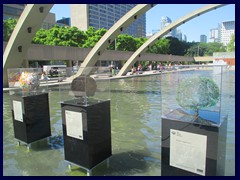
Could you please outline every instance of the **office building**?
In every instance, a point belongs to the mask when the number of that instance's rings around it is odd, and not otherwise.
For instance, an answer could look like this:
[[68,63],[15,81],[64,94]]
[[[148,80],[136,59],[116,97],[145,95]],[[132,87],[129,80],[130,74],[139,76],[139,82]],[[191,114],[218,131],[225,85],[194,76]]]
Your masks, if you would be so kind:
[[183,41],[187,42],[187,36],[185,35],[183,35]]
[[235,21],[226,21],[218,24],[218,28],[216,28],[210,29],[209,43],[210,42],[217,42],[221,43],[226,46],[230,41],[233,34],[234,36],[235,34]]
[[207,36],[205,35],[200,35],[200,43],[207,43]]
[[51,13],[49,12],[43,22],[41,26],[41,28],[46,29],[47,30],[52,28],[56,23],[56,18],[54,13]]
[[232,34],[233,35],[235,35],[235,21],[226,21],[221,23],[220,23],[219,27],[220,27],[219,31],[220,35],[220,42],[224,44],[222,45],[226,45],[230,42]]
[[[160,23],[161,29],[162,29],[172,23],[172,21],[169,17],[165,16],[161,17],[161,22]],[[178,38],[179,35],[177,33],[177,28],[174,29],[166,35],[163,37],[173,37]]]
[[[10,18],[19,19],[24,9],[27,4],[3,4],[3,20],[6,20]],[[55,18],[55,14],[53,13],[49,13],[42,23],[41,28],[46,29],[50,29],[54,26],[56,22]]]
[[57,19],[57,23],[56,21],[57,25],[62,26],[71,26],[71,20],[72,19],[63,17],[62,19],[58,20]]
[[3,20],[6,20],[10,18],[17,19],[19,18],[23,11],[25,7],[25,4],[3,4]]
[[165,16],[164,16],[162,17],[161,18],[161,23],[160,21],[161,25],[161,29],[162,29],[168,25],[168,24],[172,23],[172,21],[169,17]]
[[[123,16],[137,4],[71,4],[70,6],[71,18],[71,26],[73,26],[77,27],[81,30],[86,31],[90,26],[95,28],[96,29],[102,28],[109,29]],[[131,35],[135,37],[145,37],[146,31],[146,16],[147,15],[143,14],[123,31],[123,33]]]
[[212,28],[211,30],[210,28],[209,38],[209,42],[219,42],[220,41],[219,38],[218,28]]
[[177,37],[179,41],[182,41],[182,34],[181,30],[177,29],[176,32],[176,39]]

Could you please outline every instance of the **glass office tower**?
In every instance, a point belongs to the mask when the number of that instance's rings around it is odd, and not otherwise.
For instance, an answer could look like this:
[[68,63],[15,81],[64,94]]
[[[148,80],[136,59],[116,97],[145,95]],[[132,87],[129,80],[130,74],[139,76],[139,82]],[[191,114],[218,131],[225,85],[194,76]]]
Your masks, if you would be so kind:
[[[137,5],[135,4],[71,4],[71,26],[75,26],[82,30],[86,30],[91,26],[97,29],[101,28],[110,29],[115,22],[116,22],[130,10],[135,6]],[[128,27],[127,29],[123,31],[123,33],[131,35],[135,37],[145,37],[146,31],[146,15],[144,14],[141,16],[129,26]]]

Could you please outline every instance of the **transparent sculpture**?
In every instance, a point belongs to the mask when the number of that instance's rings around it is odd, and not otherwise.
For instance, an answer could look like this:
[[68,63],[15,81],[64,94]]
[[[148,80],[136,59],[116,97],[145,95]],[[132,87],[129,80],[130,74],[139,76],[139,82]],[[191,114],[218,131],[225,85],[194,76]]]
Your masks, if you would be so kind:
[[80,67],[78,70],[82,73],[80,74],[75,74],[77,73],[71,69],[73,68],[67,68],[66,74],[64,78],[66,82],[59,85],[60,97],[60,101],[70,101],[73,103],[80,105],[87,105],[92,104],[99,101],[102,101],[110,99],[110,75],[111,75],[108,67],[83,67],[85,68]]
[[222,119],[221,114],[227,114],[222,107],[223,99],[222,97],[226,88],[222,87],[222,81],[223,77],[227,72],[226,66],[193,65],[183,66],[184,65],[176,67],[178,68],[172,72],[167,72],[162,74],[162,82],[161,86],[162,100],[162,116],[167,116],[171,119],[183,121],[187,121],[201,124],[210,125],[218,125]]
[[17,94],[21,96],[25,96],[32,95],[39,93],[46,92],[48,91],[48,79],[46,79],[42,80],[41,77],[43,76],[43,72],[41,68],[10,68],[12,69],[8,69],[8,77],[9,91],[10,95]]

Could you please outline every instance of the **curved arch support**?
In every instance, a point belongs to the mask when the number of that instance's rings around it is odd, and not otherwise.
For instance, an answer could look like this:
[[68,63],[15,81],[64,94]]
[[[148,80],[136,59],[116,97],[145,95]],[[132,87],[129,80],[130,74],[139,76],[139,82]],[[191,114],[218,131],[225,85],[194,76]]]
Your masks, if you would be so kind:
[[162,37],[168,33],[173,29],[196,17],[197,17],[202,14],[206,13],[217,8],[224,6],[226,4],[210,4],[212,5],[207,5],[188,14],[180,18],[167,26],[154,35],[150,38],[138,49],[133,54],[127,61],[121,69],[117,75],[117,76],[121,76],[126,75],[126,74],[128,71],[137,60],[137,59],[141,53],[145,52],[147,49],[149,47],[156,43],[158,39]]
[[[146,12],[154,6],[153,4],[138,4],[127,13],[114,24],[104,35],[97,43],[89,53],[81,65],[81,67],[90,67],[94,65],[96,63],[100,56],[103,52],[114,40],[121,32],[135,20],[140,16]],[[79,71],[71,78],[74,78],[82,74],[84,68],[80,68]],[[84,73],[87,74],[90,73],[86,71],[86,69],[85,68]]]
[[36,32],[40,29],[41,25],[41,24],[49,12],[53,5],[54,4],[28,4],[24,9],[10,38],[4,52],[3,59],[3,83],[4,87],[8,87],[7,70],[9,68],[17,68],[21,66],[26,55],[28,49]]

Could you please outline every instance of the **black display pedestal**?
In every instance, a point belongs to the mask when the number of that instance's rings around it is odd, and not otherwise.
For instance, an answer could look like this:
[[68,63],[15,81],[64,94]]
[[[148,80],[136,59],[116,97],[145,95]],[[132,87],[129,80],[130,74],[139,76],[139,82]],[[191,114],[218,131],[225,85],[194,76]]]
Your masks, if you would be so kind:
[[[168,114],[162,116],[162,137],[161,156],[162,160],[161,167],[161,172],[162,176],[198,176],[202,175],[209,176],[224,175],[225,168],[226,146],[227,124],[227,116],[221,116],[221,118],[219,113],[210,111],[200,112],[208,117],[210,117],[214,121],[219,123],[216,124],[208,125],[199,124],[191,122],[191,118],[184,115],[186,114],[181,114],[182,111],[178,109],[172,111]],[[194,136],[194,134],[206,136],[206,146],[205,173],[201,174],[202,169],[194,169],[190,171],[184,167],[187,166],[181,160],[176,157],[176,161],[180,162],[181,169],[175,165],[173,166],[170,165],[170,143],[171,133],[169,132],[179,133],[179,134],[187,132],[188,136]],[[177,154],[177,157],[181,158],[182,153],[190,154],[191,144],[184,140],[177,145],[181,144],[181,145],[186,147],[179,147],[179,157]],[[198,155],[196,159],[189,160],[194,163],[198,161]],[[185,152],[180,152],[180,149],[182,149],[185,148]],[[184,119],[188,119],[188,121],[184,121]],[[196,143],[199,140],[195,139]],[[201,173],[195,173],[199,171]],[[221,122],[218,121],[221,119]],[[190,167],[194,168],[194,166]],[[179,119],[175,118],[178,117]]]
[[62,113],[63,132],[64,144],[64,148],[65,160],[71,163],[79,166],[87,170],[91,170],[95,166],[108,158],[112,155],[111,142],[111,135],[110,112],[110,100],[104,101],[89,100],[87,105],[81,103],[79,99],[66,101],[61,103]]
[[51,136],[50,118],[49,109],[49,104],[48,93],[27,93],[23,94],[19,93],[20,94],[16,94],[12,95],[12,113],[14,130],[14,134],[15,138],[20,141],[18,143],[21,141],[27,144],[29,149],[29,144],[35,141]]

